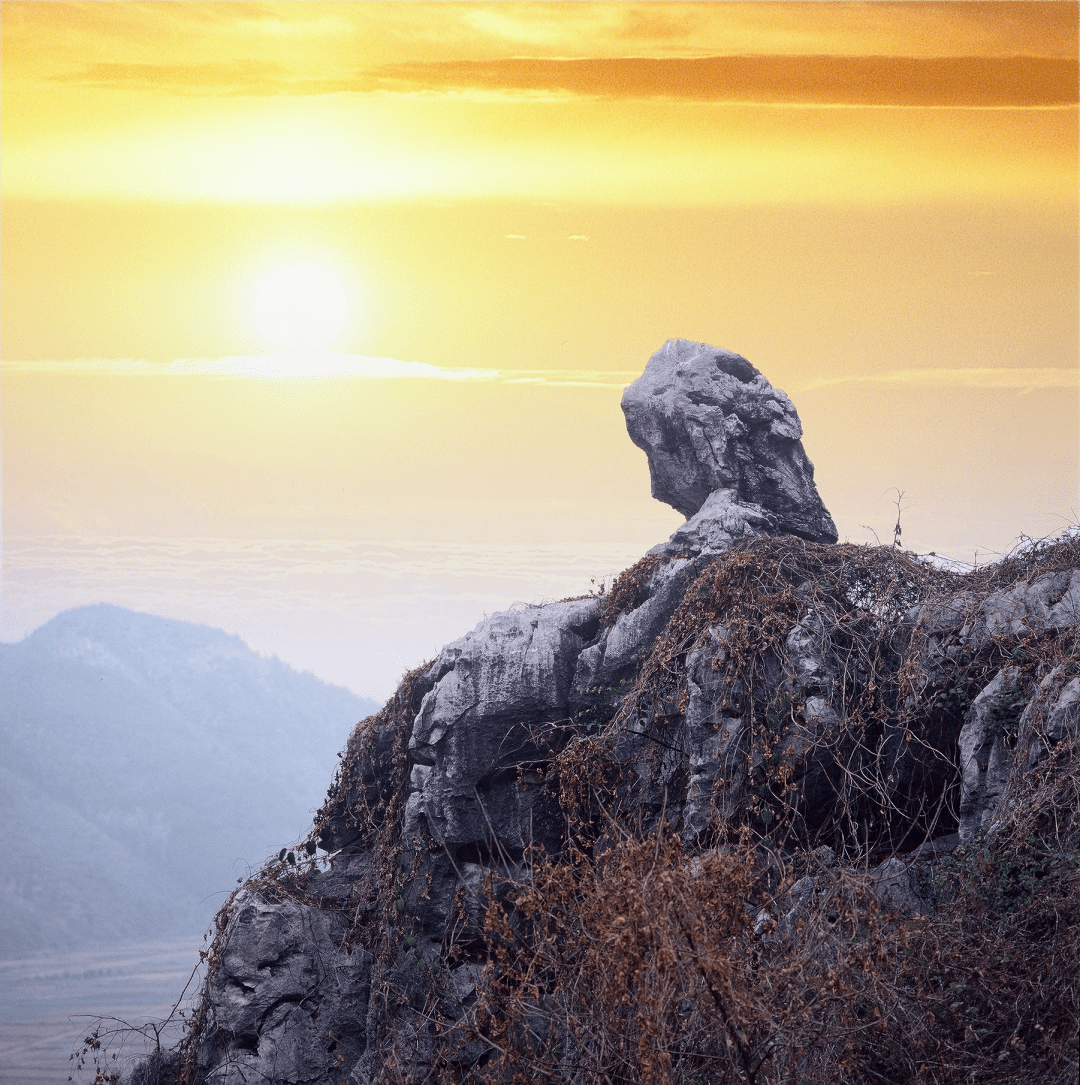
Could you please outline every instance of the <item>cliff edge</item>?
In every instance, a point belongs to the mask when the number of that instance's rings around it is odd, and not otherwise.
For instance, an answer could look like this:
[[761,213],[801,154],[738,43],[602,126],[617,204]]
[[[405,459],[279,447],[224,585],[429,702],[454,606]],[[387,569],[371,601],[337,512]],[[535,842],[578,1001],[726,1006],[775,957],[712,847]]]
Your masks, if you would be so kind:
[[898,549],[842,545],[815,486],[795,407],[742,356],[678,339],[664,345],[622,397],[629,435],[647,453],[654,495],[684,513],[688,521],[601,594],[495,614],[410,674],[381,711],[357,725],[309,838],[240,886],[218,916],[203,988],[183,1045],[135,1068],[131,1083],[603,1082],[1074,1081],[1076,1072],[1080,681],[1080,541],[1073,535],[960,576]]

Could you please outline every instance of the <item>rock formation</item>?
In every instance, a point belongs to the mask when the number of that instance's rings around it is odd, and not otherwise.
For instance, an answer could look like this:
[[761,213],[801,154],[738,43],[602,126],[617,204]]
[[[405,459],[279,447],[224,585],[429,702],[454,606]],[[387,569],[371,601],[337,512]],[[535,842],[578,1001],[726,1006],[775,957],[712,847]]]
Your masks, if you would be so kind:
[[[1020,841],[1051,832],[1031,811],[1054,806],[1058,850],[1070,830],[1060,767],[1080,728],[1077,633],[1080,622],[1080,543],[1070,538],[961,577],[897,549],[837,545],[834,525],[817,494],[794,407],[741,356],[676,339],[660,349],[622,399],[630,436],[648,455],[654,493],[690,519],[600,595],[497,613],[410,674],[382,711],[357,726],[308,841],[246,883],[220,912],[202,996],[183,1048],[137,1068],[131,1081],[275,1082],[920,1080],[918,1066],[934,1057],[932,1021],[947,1023],[950,1058],[1003,1075],[1039,1051],[1040,1080],[1065,1080],[1065,1046],[1017,1021],[1022,1049],[973,1030],[970,1006],[989,1021],[1013,1011],[965,994],[937,997],[936,978],[983,952],[981,968],[1013,975],[1013,948],[1034,968],[1031,944],[970,943],[924,925],[997,860],[965,866],[967,849],[1009,848],[1009,862],[1065,885],[1050,843],[1032,859]],[[1039,972],[1046,1012],[1071,1021],[1067,993],[1054,1002]],[[1037,965],[1053,972],[1077,946],[1074,938]],[[1018,881],[1007,907],[1033,908],[1034,895]],[[1064,893],[1057,919],[1077,910]]]
[[621,401],[630,437],[648,456],[653,495],[690,519],[716,520],[719,503],[746,509],[748,521],[770,534],[788,533],[816,542],[837,542],[837,531],[813,484],[813,468],[801,445],[802,427],[793,404],[784,393],[776,389],[741,355],[681,339],[669,341],[651,357],[642,376],[627,388]]

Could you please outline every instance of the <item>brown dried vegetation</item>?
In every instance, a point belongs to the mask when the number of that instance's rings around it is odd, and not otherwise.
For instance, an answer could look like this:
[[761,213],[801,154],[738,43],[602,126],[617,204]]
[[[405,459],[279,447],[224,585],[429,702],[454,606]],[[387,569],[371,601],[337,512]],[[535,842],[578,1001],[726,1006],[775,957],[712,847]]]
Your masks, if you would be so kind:
[[[534,858],[510,899],[488,913],[491,955],[476,1019],[479,1033],[497,1049],[487,1073],[492,1081],[669,1082],[1072,1082],[1078,1073],[1077,1030],[1080,1019],[1080,748],[1073,738],[1026,776],[1016,774],[997,833],[926,867],[927,914],[891,907],[879,892],[870,867],[956,829],[956,736],[966,705],[1004,663],[1018,666],[1032,681],[1059,664],[1065,677],[1080,672],[1076,633],[989,637],[970,651],[938,652],[937,668],[925,666],[931,635],[912,612],[970,589],[972,598],[1080,564],[1076,540],[1036,548],[964,577],[941,572],[894,548],[826,547],[777,538],[741,546],[710,566],[690,589],[605,737],[567,750],[560,760],[569,807],[582,825],[584,790],[606,821],[592,843],[581,833],[559,859]],[[663,812],[644,827],[622,773],[609,771],[617,734],[628,727],[663,738],[687,706],[687,659],[719,624],[728,632],[712,667],[725,668],[756,733],[743,751],[748,800],[741,819],[717,825],[711,839],[686,840]],[[781,741],[800,722],[800,693],[790,680],[785,638],[810,610],[821,620],[837,672],[838,730],[815,735],[816,760],[827,767],[835,800],[828,819],[807,820],[805,788]],[[812,879],[814,890],[791,912],[791,889]],[[895,775],[906,766],[909,793],[897,793]],[[667,752],[657,743],[648,754],[659,767]]]
[[[416,877],[423,851],[404,853],[399,832],[407,788],[408,733],[431,679],[414,670],[382,712],[358,727],[312,833],[326,849],[370,855],[345,900],[307,893],[316,861],[271,864],[247,887],[349,912],[351,940],[376,956],[368,1043],[378,1045],[385,1082],[747,1083],[751,1085],[1075,1083],[1080,1066],[1080,742],[1066,737],[1027,773],[1014,773],[993,835],[909,866],[926,907],[914,909],[881,893],[880,863],[956,831],[959,793],[957,737],[967,706],[1005,664],[1018,668],[1026,696],[1054,666],[1065,680],[1080,672],[1077,630],[967,635],[985,594],[1080,565],[1080,541],[1071,536],[965,575],[941,571],[896,548],[817,545],[786,537],[745,543],[707,565],[690,587],[615,715],[594,734],[573,736],[539,771],[564,813],[566,841],[555,855],[536,847],[513,859],[493,844],[481,895],[457,893],[454,920],[434,952],[408,918],[432,887]],[[726,690],[726,707],[745,724],[717,782],[708,829],[691,833],[678,821],[688,776],[683,738],[695,653]],[[617,579],[603,608],[609,622],[639,602],[656,562]],[[823,646],[821,670],[809,680],[792,653],[791,633],[802,622]],[[196,1048],[206,1024],[205,1002],[195,1016],[175,1081],[197,1081]],[[836,719],[810,718],[807,705],[824,690]],[[464,999],[450,976],[469,964],[474,992]]]

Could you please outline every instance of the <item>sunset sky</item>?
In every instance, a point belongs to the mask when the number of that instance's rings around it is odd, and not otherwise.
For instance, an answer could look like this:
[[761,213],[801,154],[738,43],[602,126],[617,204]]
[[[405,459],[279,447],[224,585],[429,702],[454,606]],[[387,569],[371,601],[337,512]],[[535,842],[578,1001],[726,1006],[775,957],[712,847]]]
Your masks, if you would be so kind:
[[260,649],[366,694],[386,695],[402,672],[497,608],[587,591],[670,534],[682,517],[650,498],[646,457],[626,438],[618,397],[667,337],[698,339],[745,355],[796,402],[822,497],[850,542],[890,541],[900,490],[904,545],[969,561],[1061,529],[1079,518],[1077,3],[24,3],[2,2],[2,268],[3,640],[15,640],[67,607],[100,600],[223,627]]

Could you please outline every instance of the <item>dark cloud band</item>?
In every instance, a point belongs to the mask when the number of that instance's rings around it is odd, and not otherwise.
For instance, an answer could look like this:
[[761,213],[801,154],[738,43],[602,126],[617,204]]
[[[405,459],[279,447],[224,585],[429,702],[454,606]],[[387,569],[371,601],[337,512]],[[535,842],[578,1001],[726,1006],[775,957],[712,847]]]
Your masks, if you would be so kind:
[[464,62],[399,66],[375,74],[384,85],[456,89],[558,91],[612,98],[671,98],[701,101],[740,101],[785,104],[822,104],[942,106],[1057,106],[1077,103],[1078,62],[1074,59],[1022,57],[1002,58],[967,57],[945,58],[798,56],[764,56],[760,57],[643,58],[545,60],[515,59],[496,62]]
[[401,64],[343,74],[321,76],[248,62],[226,65],[99,64],[83,70],[65,80],[88,85],[155,89],[176,93],[266,96],[385,92],[545,92],[614,99],[669,98],[689,101],[808,105],[994,107],[1033,108],[1075,105],[1078,100],[1078,63],[1076,58],[1010,57],[944,57],[737,56],[688,58],[514,59]]

